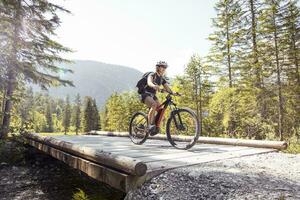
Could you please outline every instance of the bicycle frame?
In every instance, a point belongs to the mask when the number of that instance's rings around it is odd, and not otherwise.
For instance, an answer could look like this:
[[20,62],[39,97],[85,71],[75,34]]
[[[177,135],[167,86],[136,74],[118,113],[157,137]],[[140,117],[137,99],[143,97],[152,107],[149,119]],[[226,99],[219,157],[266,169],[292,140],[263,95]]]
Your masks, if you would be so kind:
[[[160,104],[156,110],[158,112],[155,117],[155,125],[159,128],[160,128],[161,122],[163,118],[165,112],[168,106],[172,105],[176,108],[171,111],[177,110],[176,104],[172,101],[172,97],[169,95],[171,94],[167,95],[166,100],[161,104]],[[180,115],[178,115],[178,118],[181,125],[182,125],[182,121]],[[175,124],[177,128],[179,127],[175,117],[174,121],[175,119]]]

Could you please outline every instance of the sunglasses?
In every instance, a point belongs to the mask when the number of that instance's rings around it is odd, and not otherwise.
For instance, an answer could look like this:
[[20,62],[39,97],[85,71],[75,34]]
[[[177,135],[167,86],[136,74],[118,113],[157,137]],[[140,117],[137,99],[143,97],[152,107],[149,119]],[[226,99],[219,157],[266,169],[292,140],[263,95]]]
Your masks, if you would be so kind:
[[158,67],[161,67],[165,69],[168,67],[164,65],[158,65]]

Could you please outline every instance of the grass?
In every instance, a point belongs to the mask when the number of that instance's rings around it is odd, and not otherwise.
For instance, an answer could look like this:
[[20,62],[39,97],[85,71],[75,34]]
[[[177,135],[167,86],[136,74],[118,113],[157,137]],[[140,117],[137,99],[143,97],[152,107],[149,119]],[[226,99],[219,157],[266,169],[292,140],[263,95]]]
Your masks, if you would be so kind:
[[300,144],[295,142],[291,142],[288,146],[288,148],[282,152],[296,154],[300,154]]
[[78,188],[77,189],[78,191],[73,194],[72,200],[91,200],[89,198],[84,191]]

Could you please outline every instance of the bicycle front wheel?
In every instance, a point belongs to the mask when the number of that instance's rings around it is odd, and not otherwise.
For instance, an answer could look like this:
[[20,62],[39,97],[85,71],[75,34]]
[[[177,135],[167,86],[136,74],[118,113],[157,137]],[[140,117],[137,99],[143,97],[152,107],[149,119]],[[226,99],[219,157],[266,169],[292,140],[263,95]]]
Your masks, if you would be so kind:
[[149,134],[147,130],[147,116],[145,113],[141,112],[138,112],[134,114],[130,122],[129,129],[129,136],[131,140],[134,144],[136,144],[140,145],[144,143],[148,137]]
[[200,135],[200,126],[198,118],[194,111],[188,108],[183,108],[172,111],[168,120],[167,123],[166,131],[168,140],[171,144],[173,146],[176,148],[181,149],[189,149],[195,145]]

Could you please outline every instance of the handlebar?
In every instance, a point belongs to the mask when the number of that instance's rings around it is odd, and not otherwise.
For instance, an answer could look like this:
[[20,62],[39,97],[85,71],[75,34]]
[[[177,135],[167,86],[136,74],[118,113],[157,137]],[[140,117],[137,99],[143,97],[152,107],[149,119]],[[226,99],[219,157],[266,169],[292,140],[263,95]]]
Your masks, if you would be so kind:
[[181,96],[183,95],[177,92],[173,93],[168,92],[166,89],[160,89],[158,90],[162,93],[168,93],[170,95],[177,96]]

